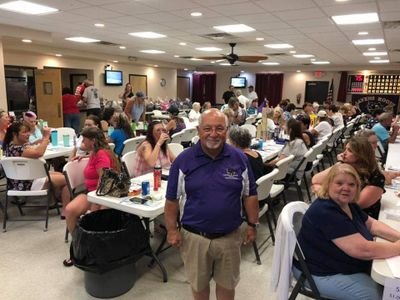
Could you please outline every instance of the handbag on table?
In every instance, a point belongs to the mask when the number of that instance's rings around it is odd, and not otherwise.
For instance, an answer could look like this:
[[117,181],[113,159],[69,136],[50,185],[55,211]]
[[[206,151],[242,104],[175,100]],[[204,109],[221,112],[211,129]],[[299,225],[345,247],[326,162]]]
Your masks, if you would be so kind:
[[100,196],[123,197],[128,196],[129,189],[131,184],[130,179],[124,172],[118,172],[110,168],[104,168],[100,181],[96,190],[96,196]]

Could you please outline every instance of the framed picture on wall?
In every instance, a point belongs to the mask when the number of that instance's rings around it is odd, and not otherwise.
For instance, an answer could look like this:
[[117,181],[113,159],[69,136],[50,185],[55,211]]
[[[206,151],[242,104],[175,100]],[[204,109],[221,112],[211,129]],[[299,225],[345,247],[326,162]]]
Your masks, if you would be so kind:
[[87,74],[70,74],[70,87],[73,93],[74,93],[77,86],[85,80],[87,79]]

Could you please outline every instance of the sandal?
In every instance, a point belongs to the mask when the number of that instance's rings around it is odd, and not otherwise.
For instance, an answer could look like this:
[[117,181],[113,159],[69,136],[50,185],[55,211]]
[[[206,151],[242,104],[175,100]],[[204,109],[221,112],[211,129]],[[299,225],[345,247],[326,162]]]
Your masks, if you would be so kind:
[[63,265],[66,267],[70,267],[74,265],[74,264],[71,259],[72,258],[67,258],[69,259],[65,259],[63,262]]

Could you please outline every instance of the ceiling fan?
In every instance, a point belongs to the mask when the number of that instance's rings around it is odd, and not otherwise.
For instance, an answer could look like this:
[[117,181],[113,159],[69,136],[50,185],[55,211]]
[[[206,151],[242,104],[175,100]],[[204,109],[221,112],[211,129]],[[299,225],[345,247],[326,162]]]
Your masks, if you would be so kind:
[[219,56],[211,57],[198,57],[198,59],[211,60],[217,60],[226,59],[231,65],[235,65],[236,61],[244,62],[249,63],[256,63],[263,60],[267,60],[269,56],[238,56],[238,55],[234,53],[234,48],[236,45],[236,43],[229,43],[229,44],[231,48],[231,53],[229,54]]

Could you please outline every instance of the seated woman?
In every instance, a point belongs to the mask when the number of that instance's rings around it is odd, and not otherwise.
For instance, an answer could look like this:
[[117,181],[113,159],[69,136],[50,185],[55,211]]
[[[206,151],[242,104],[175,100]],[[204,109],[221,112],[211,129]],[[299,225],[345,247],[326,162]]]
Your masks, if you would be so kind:
[[[83,137],[81,134],[76,140],[76,144],[74,141],[74,148],[70,155],[68,160],[71,161],[77,159],[79,159],[79,157],[83,157],[88,155],[87,151],[81,148]],[[90,115],[85,118],[83,129],[91,127],[101,128],[100,118],[98,116],[94,115]]]
[[[384,188],[385,178],[379,169],[375,156],[375,153],[372,147],[366,138],[358,137],[354,137],[349,140],[345,147],[345,151],[339,156],[339,163],[348,163],[356,169],[361,180],[361,193],[357,203],[367,214],[376,219],[378,218],[381,204],[380,203],[381,196],[385,192]],[[326,179],[331,167],[319,173],[312,177],[312,190],[317,193],[321,186]]]
[[198,122],[198,120],[200,116],[201,115],[200,110],[201,107],[199,102],[194,102],[192,106],[192,108],[190,112],[189,113],[188,117],[190,122]]
[[[297,238],[306,260],[307,265],[322,297],[332,299],[382,299],[382,287],[369,276],[371,269],[371,260],[376,259],[388,258],[400,254],[400,232],[393,229],[381,222],[370,217],[362,211],[356,203],[360,196],[360,179],[355,169],[347,164],[338,164],[330,169],[318,193],[318,199],[313,202],[304,215],[301,228]],[[293,272],[295,277],[299,278],[299,263],[294,260]],[[374,236],[380,237],[387,240],[387,242],[377,242],[373,240]]]
[[[8,127],[3,144],[3,150],[6,157],[23,157],[36,159],[43,156],[49,143],[50,129],[47,128],[43,129],[43,136],[39,144],[33,146],[29,145],[30,130],[21,122],[14,122]],[[56,196],[60,197],[63,206],[62,219],[64,215],[64,209],[70,200],[69,192],[65,178],[63,174],[58,172],[50,172],[50,178],[56,192]],[[31,181],[9,180],[10,188],[17,190],[39,190],[44,188],[47,184],[46,178]]]
[[237,126],[230,128],[229,133],[229,140],[231,144],[242,151],[247,157],[249,161],[251,169],[252,169],[255,180],[259,179],[261,177],[266,174],[264,164],[261,155],[256,151],[250,149],[251,139],[252,139],[251,135],[247,129]]
[[317,117],[318,117],[317,122],[318,122],[316,126],[311,130],[311,133],[315,136],[317,140],[321,140],[323,137],[331,134],[333,129],[331,124],[329,123],[329,119],[327,113],[322,110],[318,112]]
[[[303,158],[305,153],[307,152],[307,148],[303,140],[300,122],[294,119],[288,121],[287,125],[289,137],[289,142],[285,146],[282,151],[279,157],[274,160],[267,163],[270,171],[274,168],[277,162],[293,154],[295,156],[293,161],[290,164],[288,170],[288,174],[292,174]],[[296,173],[296,177],[300,180],[303,176],[304,171],[307,167],[305,166],[298,169]]]
[[111,125],[112,127],[111,121],[113,116],[115,112],[115,109],[112,107],[108,107],[104,109],[101,116],[101,128],[106,135],[107,132],[107,135],[109,130],[108,130]]
[[272,119],[275,125],[276,126],[280,126],[278,127],[283,128],[286,122],[283,116],[283,109],[280,107],[278,106],[274,108],[273,112]]
[[115,147],[114,151],[116,155],[120,156],[124,147],[124,141],[130,138],[133,138],[134,136],[131,126],[130,126],[128,117],[123,113],[118,113],[120,114],[114,114],[114,115],[111,120],[111,123],[114,128],[113,132],[111,134],[108,139],[108,142],[114,143]]
[[203,106],[202,104],[201,113],[202,113],[207,110],[211,108],[212,108],[212,106],[211,102],[207,101],[205,102],[204,102]]
[[30,133],[29,139],[29,143],[32,144],[40,143],[42,138],[43,138],[42,132],[38,126],[37,125],[37,116],[34,112],[28,111],[23,114],[23,124],[29,129]]
[[300,114],[295,118],[300,122],[302,133],[303,139],[308,149],[314,146],[315,144],[315,138],[311,132],[309,130],[310,123],[311,121],[309,116],[304,114]]
[[5,110],[0,109],[0,146],[1,146],[4,140],[5,135],[10,123],[10,118],[8,114]]
[[[94,127],[88,127],[83,129],[81,134],[83,138],[81,148],[91,153],[90,154],[89,161],[84,171],[85,181],[85,185],[88,192],[95,191],[104,168],[111,168],[120,172],[120,166],[117,158],[111,150],[101,129]],[[65,211],[66,215],[66,222],[68,230],[71,234],[74,231],[78,218],[89,210],[91,211],[95,211],[101,208],[99,205],[90,203],[87,198],[87,194],[79,194],[68,204]],[[64,266],[68,267],[74,265],[69,258],[63,261]]]
[[179,114],[179,110],[176,106],[172,105],[167,110],[170,115],[171,120],[167,123],[166,128],[170,136],[181,131],[186,128],[186,126],[184,120],[178,116]]
[[152,172],[155,166],[158,165],[164,168],[169,168],[171,164],[175,158],[174,154],[168,149],[167,142],[170,138],[164,125],[159,121],[154,121],[150,123],[147,132],[146,139],[141,143],[137,149],[137,153],[135,163],[134,171],[135,177],[147,173]]

